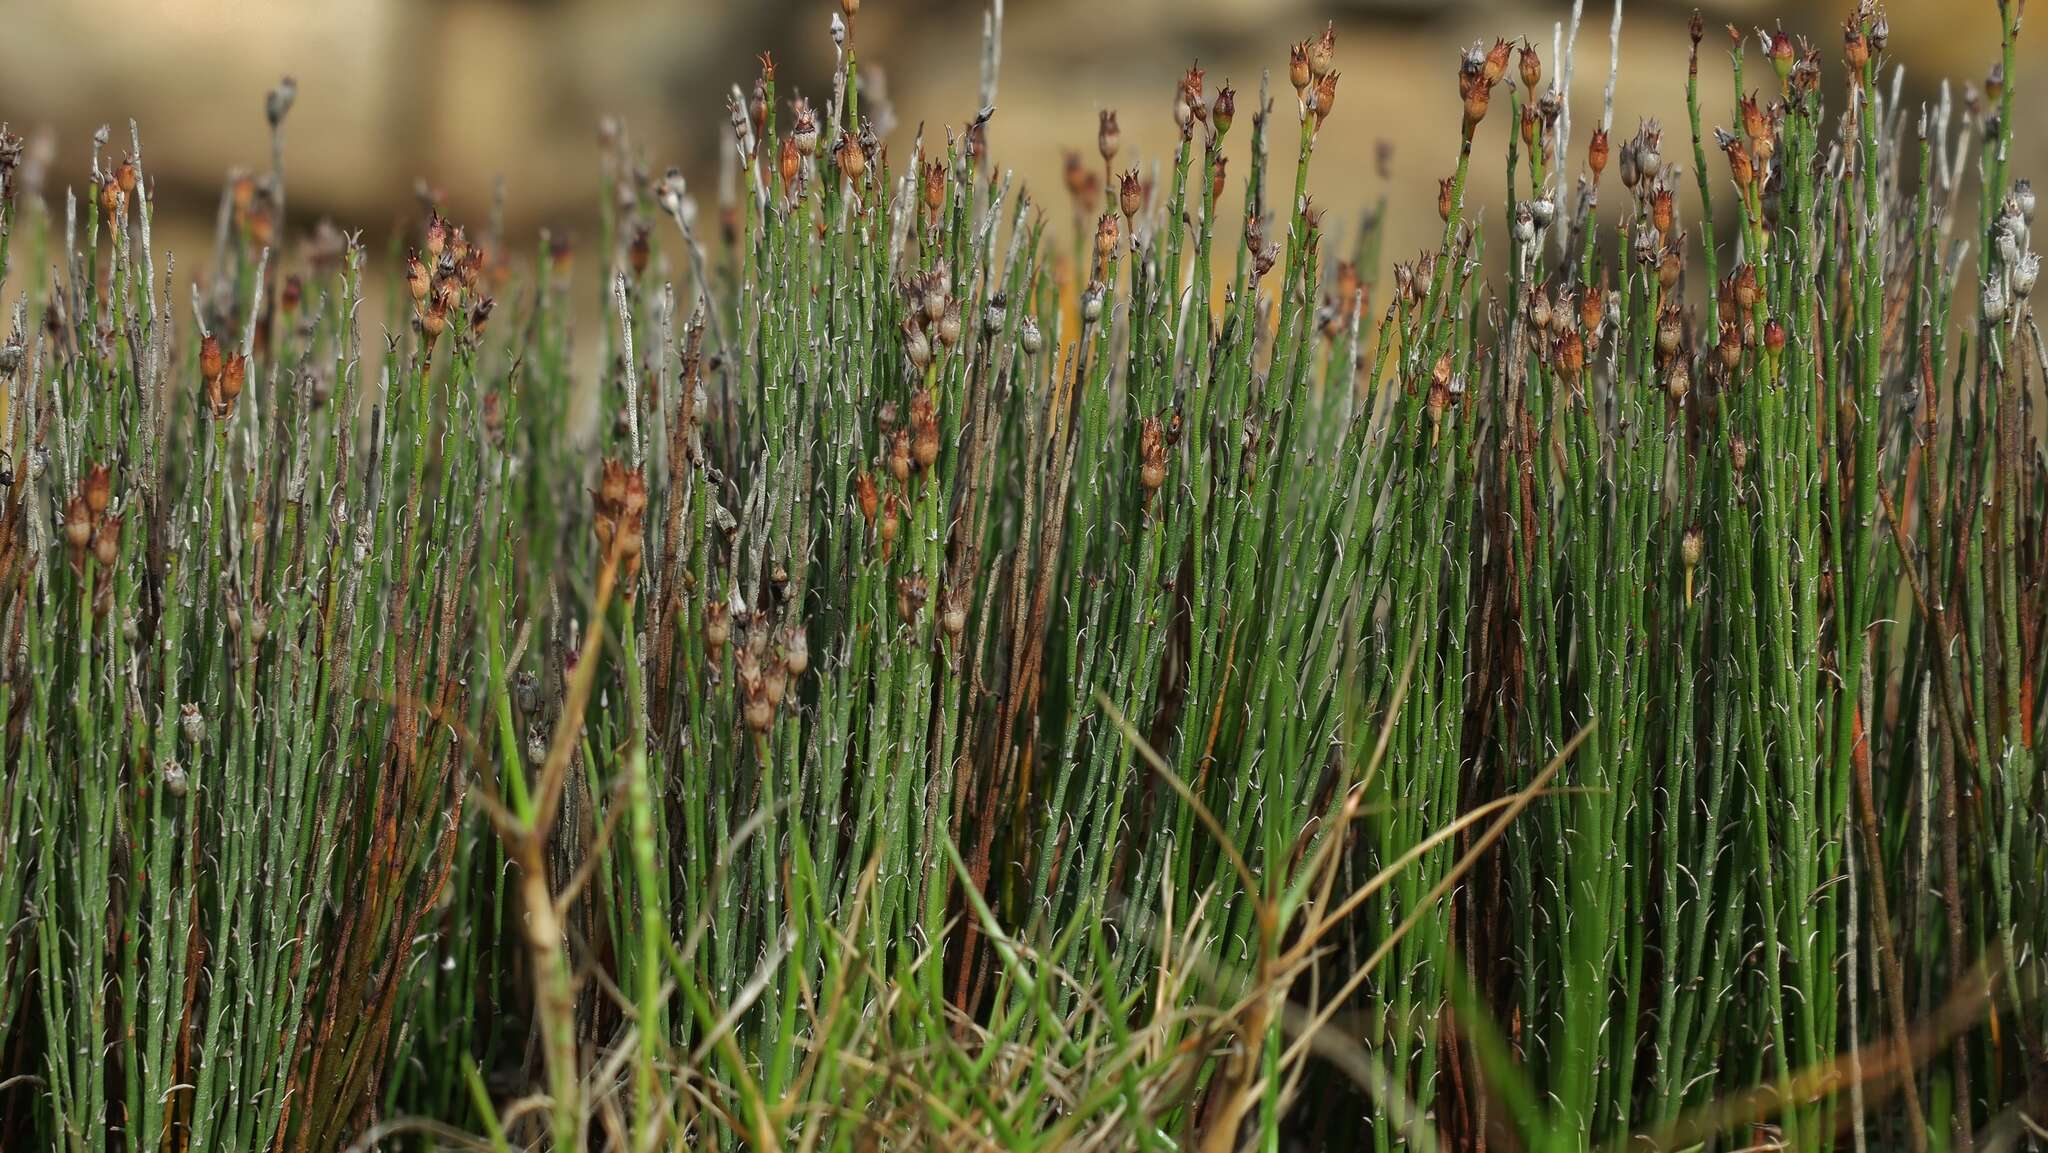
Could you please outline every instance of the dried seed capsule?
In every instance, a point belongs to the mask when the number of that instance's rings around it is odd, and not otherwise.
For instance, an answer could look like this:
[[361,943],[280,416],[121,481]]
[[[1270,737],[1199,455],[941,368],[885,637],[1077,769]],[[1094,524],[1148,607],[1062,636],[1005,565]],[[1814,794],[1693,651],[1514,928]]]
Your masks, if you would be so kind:
[[165,759],[160,768],[160,778],[166,792],[173,798],[182,798],[187,795],[189,788],[187,773],[175,758]]
[[1106,290],[1101,281],[1092,281],[1084,291],[1081,300],[1081,314],[1084,321],[1092,323],[1101,318]]
[[932,358],[932,349],[929,339],[920,325],[913,319],[905,321],[901,327],[903,335],[905,355],[914,369],[921,373],[930,365]]
[[82,553],[90,541],[93,529],[92,515],[83,495],[73,497],[67,505],[62,530],[68,548],[82,559]]
[[1234,118],[1235,101],[1233,88],[1226,84],[1220,90],[1214,99],[1211,110],[1211,121],[1215,126],[1219,134],[1227,133]]
[[937,323],[937,335],[942,346],[949,348],[957,346],[962,334],[962,322],[959,301],[955,299],[948,303],[946,310]]
[[1533,45],[1525,39],[1520,48],[1519,63],[1520,78],[1528,94],[1533,98],[1535,90],[1541,79],[1541,59]]
[[1104,109],[1099,112],[1098,149],[1105,164],[1112,162],[1120,148],[1121,134],[1116,110]]
[[1141,424],[1139,441],[1140,481],[1148,506],[1153,492],[1163,485],[1166,475],[1166,457],[1162,434],[1162,425],[1157,417],[1146,416]]
[[1039,353],[1042,347],[1042,334],[1035,317],[1026,316],[1020,325],[1019,334],[1019,346],[1026,355],[1034,357]]
[[180,731],[187,742],[197,745],[205,735],[205,720],[197,704],[193,703],[181,703],[180,708]]
[[897,609],[902,623],[908,626],[914,626],[928,596],[928,583],[922,575],[912,575],[900,579],[897,586]]
[[121,517],[115,516],[103,519],[93,534],[91,545],[95,560],[102,569],[110,569],[118,559]]
[[1440,180],[1437,201],[1437,207],[1440,218],[1445,223],[1449,222],[1454,207],[1455,177],[1447,177]]
[[87,505],[94,517],[104,514],[111,501],[111,471],[108,465],[94,464],[88,470],[83,482],[82,492]]
[[1703,559],[1704,539],[1701,530],[1696,526],[1690,526],[1683,534],[1680,544],[1680,554],[1685,573],[1685,598],[1688,605],[1692,604],[1695,571]]
[[1120,232],[1115,213],[1103,213],[1099,219],[1095,240],[1095,250],[1098,261],[1105,263],[1114,256],[1120,236]]
[[722,601],[710,598],[704,606],[702,626],[703,638],[708,655],[713,662],[718,661],[730,639],[731,624],[728,606]]
[[899,519],[898,514],[899,500],[895,492],[885,493],[877,526],[877,534],[882,546],[884,558],[889,556],[899,532]]
[[781,645],[782,662],[790,675],[800,677],[807,671],[809,659],[807,635],[801,625],[792,624],[784,632]]
[[1139,174],[1135,168],[1119,176],[1119,205],[1126,218],[1133,218],[1141,211],[1143,204],[1143,189]]
[[1331,71],[1319,78],[1315,86],[1314,108],[1317,128],[1321,127],[1334,106],[1340,72]]
[[1673,359],[1666,369],[1665,385],[1667,394],[1674,405],[1682,405],[1690,391],[1691,385],[1690,369],[1685,358],[1681,357]]
[[947,590],[943,598],[939,621],[941,629],[950,641],[958,641],[964,632],[968,616],[968,589],[964,586],[955,586]]
[[920,388],[913,395],[910,415],[911,437],[911,454],[919,470],[927,469],[936,462],[940,446],[940,436],[933,397],[928,389]]
[[1732,370],[1739,365],[1743,346],[1739,326],[1730,321],[1721,321],[1717,349],[1721,362],[1725,368]]
[[912,456],[909,431],[905,429],[898,429],[891,435],[887,462],[887,466],[892,477],[900,484],[907,483],[912,467]]
[[1309,60],[1310,42],[1305,41],[1289,46],[1289,78],[1300,99],[1305,99],[1306,92],[1313,78]]
[[1587,162],[1595,184],[1608,163],[1610,147],[1608,131],[1603,128],[1595,128],[1589,138]]
[[873,478],[867,471],[863,470],[856,476],[856,499],[861,515],[871,529],[874,525],[880,502],[879,494]]
[[1336,36],[1333,22],[1328,22],[1323,32],[1315,39],[1307,42],[1307,58],[1311,76],[1318,81],[1329,74],[1334,66],[1334,51]]

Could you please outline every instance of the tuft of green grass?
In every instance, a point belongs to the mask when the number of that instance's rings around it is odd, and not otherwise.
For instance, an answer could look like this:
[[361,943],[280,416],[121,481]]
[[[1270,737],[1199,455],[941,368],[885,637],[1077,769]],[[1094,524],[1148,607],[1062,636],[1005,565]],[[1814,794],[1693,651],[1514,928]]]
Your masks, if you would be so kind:
[[[1843,26],[1841,68],[1782,32],[1729,42],[1737,107],[1702,109],[1696,16],[1685,142],[1651,122],[1622,139],[1609,108],[1568,155],[1570,110],[1532,45],[1473,44],[1446,80],[1442,235],[1383,284],[1381,209],[1339,228],[1311,200],[1315,153],[1353,139],[1359,78],[1340,91],[1334,27],[1293,46],[1280,86],[1240,96],[1191,67],[1173,88],[1177,144],[1141,178],[1106,110],[1093,161],[1068,161],[1071,235],[993,155],[1000,5],[992,9],[980,112],[956,130],[894,142],[861,111],[853,0],[841,0],[831,93],[790,100],[765,56],[751,96],[735,90],[714,228],[682,176],[607,124],[594,251],[546,235],[529,258],[495,220],[456,224],[433,206],[385,260],[335,228],[286,218],[283,130],[296,90],[270,95],[271,165],[228,182],[214,259],[195,280],[156,250],[139,132],[55,204],[29,191],[19,138],[0,133],[0,274],[21,300],[0,356],[0,719],[0,1143],[78,1152],[437,1148],[658,1150],[1486,1148],[2006,1148],[2038,1137],[2045,1068],[2041,621],[2048,618],[2048,471],[2030,186],[2010,172],[2017,7],[2004,8],[2003,63],[1961,107],[1900,105],[1883,13],[1862,3]],[[1467,202],[1474,155],[1503,137],[1505,211]],[[599,332],[577,331],[576,261],[597,263]],[[1246,218],[1217,219],[1228,172],[1244,183]],[[1294,136],[1292,184],[1267,159]]]

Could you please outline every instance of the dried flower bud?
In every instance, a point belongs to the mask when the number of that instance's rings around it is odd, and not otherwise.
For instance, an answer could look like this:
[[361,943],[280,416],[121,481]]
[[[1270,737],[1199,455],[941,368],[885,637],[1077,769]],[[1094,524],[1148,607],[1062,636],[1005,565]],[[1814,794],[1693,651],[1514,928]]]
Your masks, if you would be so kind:
[[1529,322],[1539,332],[1547,331],[1551,325],[1553,317],[1552,304],[1548,293],[1539,288],[1534,288],[1530,294],[1527,309]]
[[1704,545],[1703,532],[1696,526],[1689,526],[1681,537],[1680,546],[1680,556],[1685,572],[1685,594],[1686,602],[1689,606],[1693,599],[1694,577],[1695,571],[1703,559]]
[[205,732],[205,720],[197,704],[183,702],[180,706],[180,731],[187,742],[196,745],[203,739]]
[[1661,234],[1667,234],[1671,231],[1673,222],[1674,196],[1669,188],[1660,186],[1651,193],[1651,222],[1654,229]]
[[2040,258],[2034,251],[2027,251],[2012,265],[2011,278],[2014,294],[2020,298],[2028,298],[2037,281],[2040,269]]
[[160,779],[167,794],[174,798],[182,798],[187,795],[189,788],[187,773],[176,759],[167,757],[160,769]]
[[1790,35],[1780,29],[1769,37],[1768,54],[1782,84],[1788,81],[1793,68],[1795,57],[1795,49]]
[[1133,168],[1119,177],[1119,204],[1126,218],[1134,218],[1142,208],[1144,192],[1138,171]]
[[1609,134],[1604,128],[1597,128],[1592,131],[1588,146],[1588,166],[1592,174],[1594,183],[1597,183],[1609,159]]
[[868,158],[865,147],[859,137],[849,130],[843,130],[833,150],[835,162],[840,172],[855,186],[859,186],[866,172]]
[[1729,462],[1736,473],[1743,473],[1746,469],[1749,453],[1749,445],[1746,439],[1738,435],[1730,438],[1729,445]]
[[1298,98],[1305,99],[1306,92],[1313,79],[1309,58],[1309,40],[1289,46],[1289,74],[1290,82],[1296,91]]
[[1211,120],[1219,134],[1227,133],[1234,118],[1235,103],[1233,90],[1227,83],[1220,90],[1214,99],[1211,110]]
[[1558,340],[1554,354],[1554,360],[1560,372],[1568,383],[1576,384],[1584,366],[1585,352],[1584,343],[1577,330],[1567,328]]
[[1844,57],[1853,81],[1859,80],[1870,59],[1870,48],[1857,15],[1851,15],[1844,23]]
[[1448,224],[1451,217],[1454,205],[1455,177],[1447,177],[1440,180],[1437,201],[1437,207],[1440,219]]
[[1035,357],[1042,348],[1042,334],[1035,317],[1026,316],[1020,325],[1019,332],[1019,346],[1026,355]]
[[872,476],[864,470],[857,474],[855,484],[857,504],[863,518],[871,528],[874,524],[879,505],[879,493]]
[[1731,371],[1739,365],[1743,347],[1740,327],[1732,321],[1721,321],[1717,351],[1724,367]]
[[1098,150],[1105,164],[1112,162],[1120,149],[1121,135],[1117,112],[1112,109],[1104,109],[1099,112]]
[[1093,281],[1085,289],[1081,298],[1081,314],[1084,322],[1093,323],[1101,318],[1106,290],[1105,286],[1099,281]]
[[889,451],[886,461],[887,467],[892,477],[900,484],[908,481],[912,467],[910,435],[907,429],[898,429],[889,436]]
[[1540,57],[1532,44],[1525,40],[1520,48],[1519,63],[1520,78],[1527,92],[1532,98],[1536,88],[1540,82],[1542,73]]

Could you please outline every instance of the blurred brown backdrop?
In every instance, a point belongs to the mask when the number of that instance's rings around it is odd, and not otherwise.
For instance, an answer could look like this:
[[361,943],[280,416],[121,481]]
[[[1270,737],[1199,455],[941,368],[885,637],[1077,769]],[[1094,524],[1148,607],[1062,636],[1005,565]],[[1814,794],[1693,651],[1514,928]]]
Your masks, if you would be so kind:
[[[326,214],[377,239],[414,211],[417,180],[444,189],[456,215],[482,213],[498,176],[506,180],[508,231],[516,244],[544,224],[589,233],[596,197],[596,125],[603,114],[621,116],[656,170],[680,163],[701,197],[711,189],[725,132],[724,92],[756,75],[753,53],[772,50],[789,85],[822,95],[831,66],[830,0],[316,0],[268,4],[231,0],[0,0],[0,119],[54,142],[49,185],[83,182],[95,126],[113,124],[115,150],[125,150],[127,119],[139,119],[167,242],[193,262],[205,258],[220,178],[230,166],[267,164],[262,95],[284,73],[299,81],[286,147],[294,233]],[[1064,220],[1061,149],[1092,150],[1096,109],[1120,108],[1128,158],[1161,158],[1174,140],[1168,102],[1181,67],[1199,58],[1213,87],[1228,79],[1249,96],[1263,67],[1285,68],[1285,45],[1334,19],[1339,30],[1340,103],[1319,151],[1317,201],[1346,214],[1379,196],[1372,157],[1378,140],[1394,145],[1393,257],[1421,246],[1433,231],[1433,182],[1455,162],[1454,50],[1480,36],[1530,37],[1552,67],[1553,26],[1570,18],[1569,3],[1538,0],[1008,0],[993,154]],[[902,150],[921,119],[933,133],[974,113],[984,0],[865,0],[856,35],[863,61],[883,68]],[[1998,52],[1995,0],[1891,0],[1892,60],[1908,67],[1908,98],[1929,96],[1940,77],[1979,82]],[[1687,2],[1631,0],[1623,24],[1616,126],[1655,114],[1682,141]],[[1813,37],[1835,70],[1840,20],[1854,0],[1732,0],[1709,4],[1701,90],[1710,121],[1728,122],[1732,100],[1721,26],[1775,23]],[[1573,91],[1575,147],[1598,114],[1607,61],[1608,2],[1588,0]],[[2021,104],[2048,75],[2048,35],[2022,44]],[[2018,171],[2037,168],[2048,118],[2027,118]],[[1502,173],[1491,162],[1480,167],[1480,195],[1497,197]],[[1497,147],[1508,118],[1497,115],[1483,130]],[[1276,163],[1291,161],[1291,142],[1275,146]]]

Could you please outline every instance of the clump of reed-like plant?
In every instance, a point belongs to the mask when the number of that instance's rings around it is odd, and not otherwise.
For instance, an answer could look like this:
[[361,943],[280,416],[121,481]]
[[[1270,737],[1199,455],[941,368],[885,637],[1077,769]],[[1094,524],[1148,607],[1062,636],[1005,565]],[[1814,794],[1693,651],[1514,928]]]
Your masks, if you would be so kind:
[[[95,140],[86,186],[52,205],[29,190],[20,140],[0,133],[0,272],[19,299],[6,342],[0,540],[0,1141],[80,1153],[410,1147],[795,1150],[1314,1147],[2007,1148],[2038,1139],[2048,1103],[2041,704],[2048,542],[2032,190],[2012,172],[2014,5],[1992,77],[1960,105],[1904,106],[1877,9],[1853,12],[1832,86],[1819,51],[1779,31],[1728,40],[1739,106],[1703,113],[1693,19],[1689,141],[1649,123],[1619,139],[1608,108],[1579,143],[1569,103],[1531,43],[1461,51],[1440,237],[1382,286],[1380,214],[1339,230],[1309,197],[1315,153],[1363,132],[1341,115],[1334,29],[1294,46],[1281,87],[1243,96],[1191,67],[1172,91],[1178,143],[1144,175],[1105,111],[1092,160],[1069,160],[1070,238],[995,157],[995,6],[979,111],[956,133],[902,140],[860,94],[855,0],[841,0],[831,92],[788,101],[766,56],[751,95],[734,89],[716,224],[614,124],[603,132],[602,233],[587,256],[556,235],[525,263],[496,220],[458,225],[433,206],[387,262],[332,226],[287,219],[283,138],[293,87],[270,95],[271,164],[229,180],[213,260],[196,280],[155,251],[142,143]],[[1509,198],[1490,254],[1467,178],[1489,135],[1504,135]],[[598,264],[602,333],[572,338],[576,261]],[[1218,213],[1233,152],[1246,214]]]

